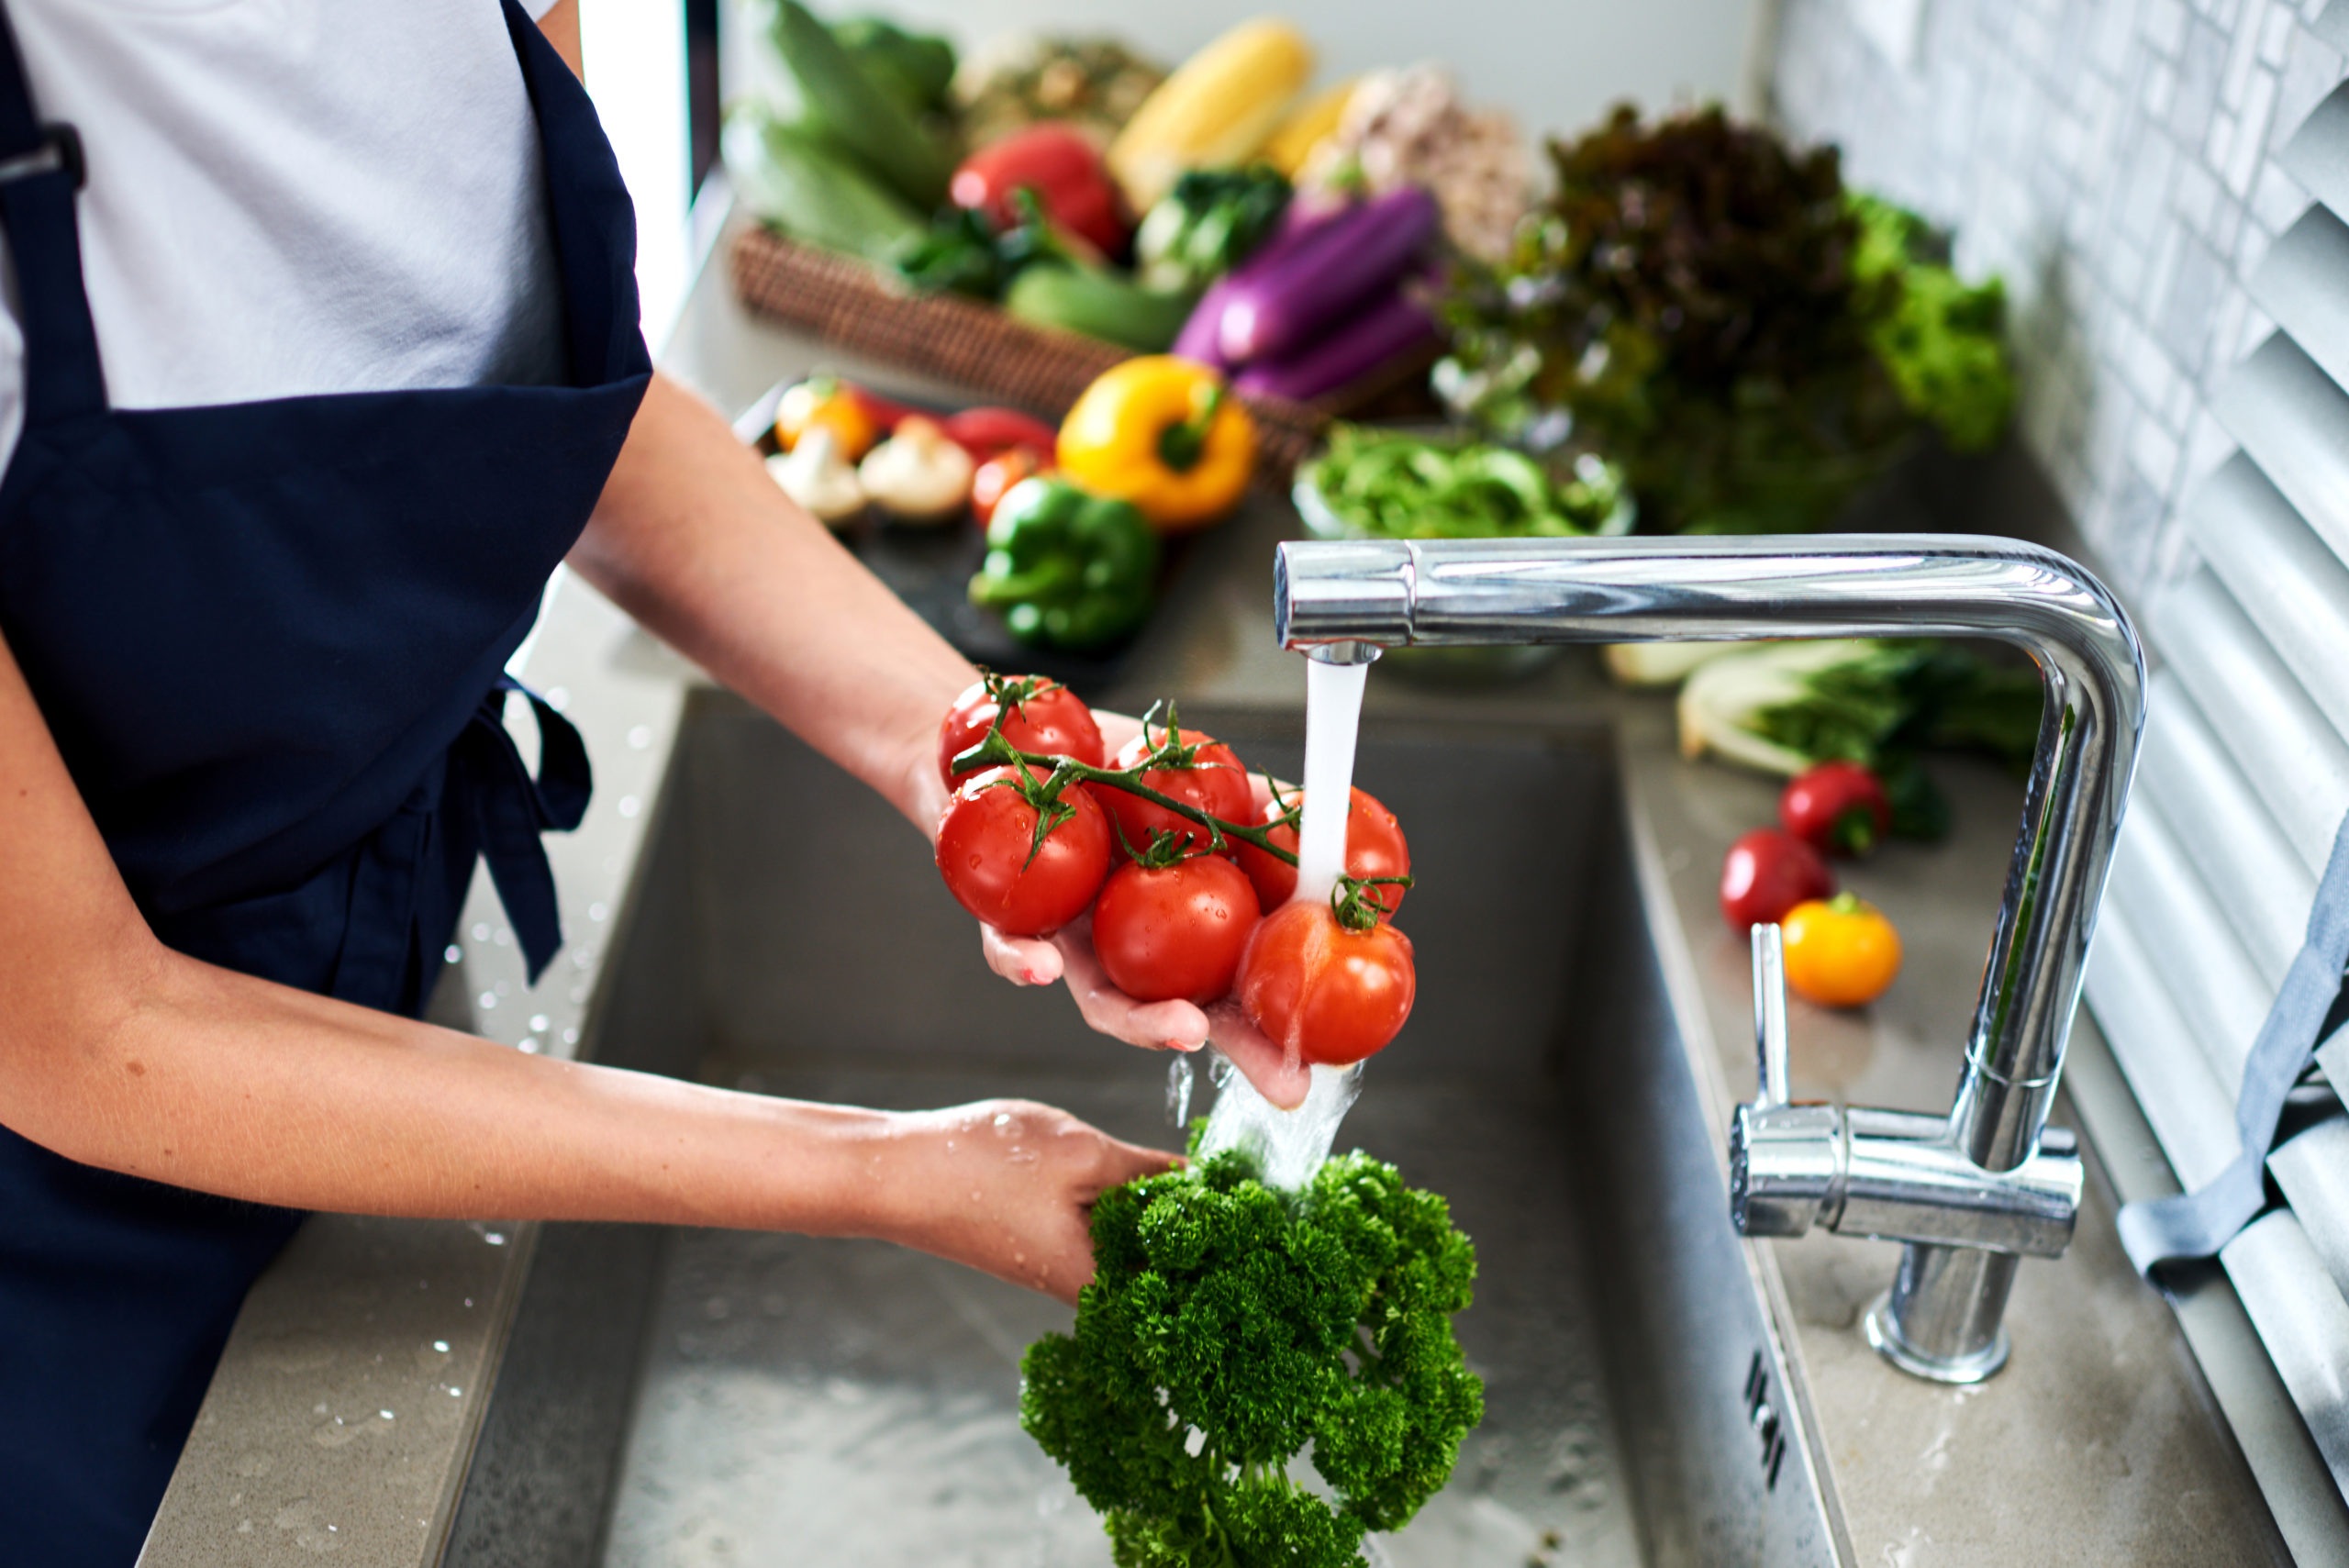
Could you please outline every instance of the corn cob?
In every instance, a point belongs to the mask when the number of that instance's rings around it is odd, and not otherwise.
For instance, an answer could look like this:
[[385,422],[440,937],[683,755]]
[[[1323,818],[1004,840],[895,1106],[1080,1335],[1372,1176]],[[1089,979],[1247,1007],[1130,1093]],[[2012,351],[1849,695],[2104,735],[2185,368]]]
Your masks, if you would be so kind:
[[1260,17],[1238,25],[1195,54],[1146,99],[1109,148],[1107,162],[1135,212],[1145,212],[1163,196],[1185,170],[1237,165],[1258,150],[1279,125],[1314,67],[1311,47],[1297,30],[1278,18]]

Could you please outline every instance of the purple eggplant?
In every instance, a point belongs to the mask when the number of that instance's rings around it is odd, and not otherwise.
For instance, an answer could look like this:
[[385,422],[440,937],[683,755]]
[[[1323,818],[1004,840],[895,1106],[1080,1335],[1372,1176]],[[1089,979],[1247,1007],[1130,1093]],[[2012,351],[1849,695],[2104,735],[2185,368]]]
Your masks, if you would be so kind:
[[1230,281],[1227,276],[1211,284],[1193,311],[1169,350],[1173,355],[1208,366],[1221,373],[1229,373],[1232,367],[1222,356],[1219,346],[1219,324]]
[[1236,365],[1295,356],[1366,303],[1374,301],[1417,264],[1440,227],[1440,212],[1432,196],[1418,187],[1404,187],[1286,234],[1223,280],[1228,286],[1218,318],[1218,346],[1224,360]]
[[1392,289],[1382,298],[1362,307],[1319,339],[1286,359],[1255,361],[1234,378],[1234,388],[1244,395],[1267,395],[1306,403],[1322,397],[1374,373],[1390,361],[1430,344],[1438,337],[1436,326],[1426,310],[1404,293]]

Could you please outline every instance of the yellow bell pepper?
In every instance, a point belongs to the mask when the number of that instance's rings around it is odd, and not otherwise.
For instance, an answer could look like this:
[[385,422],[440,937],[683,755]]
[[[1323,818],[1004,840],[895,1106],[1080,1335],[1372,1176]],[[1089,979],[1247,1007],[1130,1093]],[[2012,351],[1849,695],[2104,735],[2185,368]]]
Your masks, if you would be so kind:
[[1057,461],[1062,476],[1096,494],[1130,501],[1161,534],[1188,531],[1219,518],[1240,499],[1252,475],[1256,439],[1252,419],[1214,371],[1187,360],[1162,355],[1126,360],[1092,383],[1071,409],[1058,432]]

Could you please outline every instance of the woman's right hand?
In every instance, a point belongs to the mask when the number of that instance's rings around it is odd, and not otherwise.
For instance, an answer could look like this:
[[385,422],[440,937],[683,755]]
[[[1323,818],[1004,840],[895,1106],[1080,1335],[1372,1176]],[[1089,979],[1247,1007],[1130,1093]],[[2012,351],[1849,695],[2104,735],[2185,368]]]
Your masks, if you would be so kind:
[[944,1109],[896,1115],[868,1161],[879,1205],[874,1234],[1073,1303],[1095,1273],[1088,1223],[1092,1205],[1102,1192],[1128,1181],[1174,1168],[1180,1157],[1123,1142],[1054,1107],[1019,1100],[992,1100]]

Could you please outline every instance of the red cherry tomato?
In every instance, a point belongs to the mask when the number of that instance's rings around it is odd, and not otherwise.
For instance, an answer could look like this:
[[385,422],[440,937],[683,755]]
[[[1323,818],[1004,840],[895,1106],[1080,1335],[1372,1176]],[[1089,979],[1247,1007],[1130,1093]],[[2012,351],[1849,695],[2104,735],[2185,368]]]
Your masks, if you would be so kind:
[[1892,807],[1883,784],[1870,770],[1854,762],[1836,760],[1819,763],[1787,783],[1779,798],[1778,814],[1784,829],[1822,853],[1863,857],[1890,833]]
[[940,776],[951,786],[958,782],[952,760],[983,741],[1000,709],[1006,738],[1018,749],[1033,754],[1067,755],[1089,765],[1101,766],[1106,745],[1089,707],[1064,686],[1038,677],[993,677],[970,686],[957,698],[941,724],[939,745]]
[[1183,999],[1205,1005],[1230,994],[1246,946],[1259,921],[1254,893],[1243,873],[1228,859],[1204,854],[1159,867],[1129,862],[1110,873],[1096,902],[1092,932],[1095,949],[1109,979],[1123,992],[1141,1002]]
[[1720,887],[1720,903],[1724,917],[1733,930],[1743,934],[1754,924],[1776,923],[1798,904],[1832,895],[1835,880],[1821,857],[1804,841],[1778,828],[1756,828],[1737,839],[1725,856]]
[[972,513],[981,528],[988,525],[1002,496],[1021,481],[1049,472],[1049,462],[1034,449],[1023,446],[1011,448],[979,463],[974,474],[970,502]]
[[1017,784],[1017,770],[1000,767],[973,775],[958,787],[941,820],[935,859],[950,892],[973,916],[1009,935],[1032,938],[1052,933],[1084,913],[1099,890],[1108,871],[1110,837],[1106,818],[1085,786],[1069,784],[1060,798],[1072,814],[1051,828],[1039,846],[1034,838],[1039,814]]
[[[1189,766],[1152,768],[1141,774],[1141,784],[1227,822],[1245,824],[1253,818],[1253,794],[1244,769],[1231,750],[1197,730],[1180,730],[1179,744],[1196,750]],[[1206,830],[1175,813],[1105,784],[1099,786],[1100,802],[1124,838],[1115,852],[1122,859],[1129,845],[1137,854],[1149,847],[1156,831],[1174,833],[1179,845],[1192,852],[1208,848],[1211,840]],[[1137,766],[1154,746],[1165,742],[1166,731],[1154,728],[1127,742],[1109,766],[1120,770]]]
[[1270,1039],[1305,1063],[1340,1065],[1357,1062],[1383,1049],[1401,1029],[1414,1004],[1416,980],[1411,942],[1393,925],[1376,924],[1359,931],[1345,929],[1327,903],[1287,903],[1261,921],[1243,958],[1239,984],[1241,1002],[1249,1019]]
[[[1358,880],[1409,875],[1409,850],[1396,816],[1366,792],[1356,786],[1353,791],[1348,820],[1345,873]],[[1250,844],[1235,841],[1235,857],[1256,891],[1261,911],[1267,915],[1287,902],[1296,887],[1297,868]],[[1380,921],[1391,920],[1407,889],[1397,884],[1369,888],[1365,895],[1380,906]],[[1299,838],[1297,828],[1282,825],[1270,829],[1268,839],[1294,854]],[[1262,815],[1263,821],[1273,822],[1284,814],[1283,799],[1292,806],[1302,800],[1301,791],[1268,802]]]

